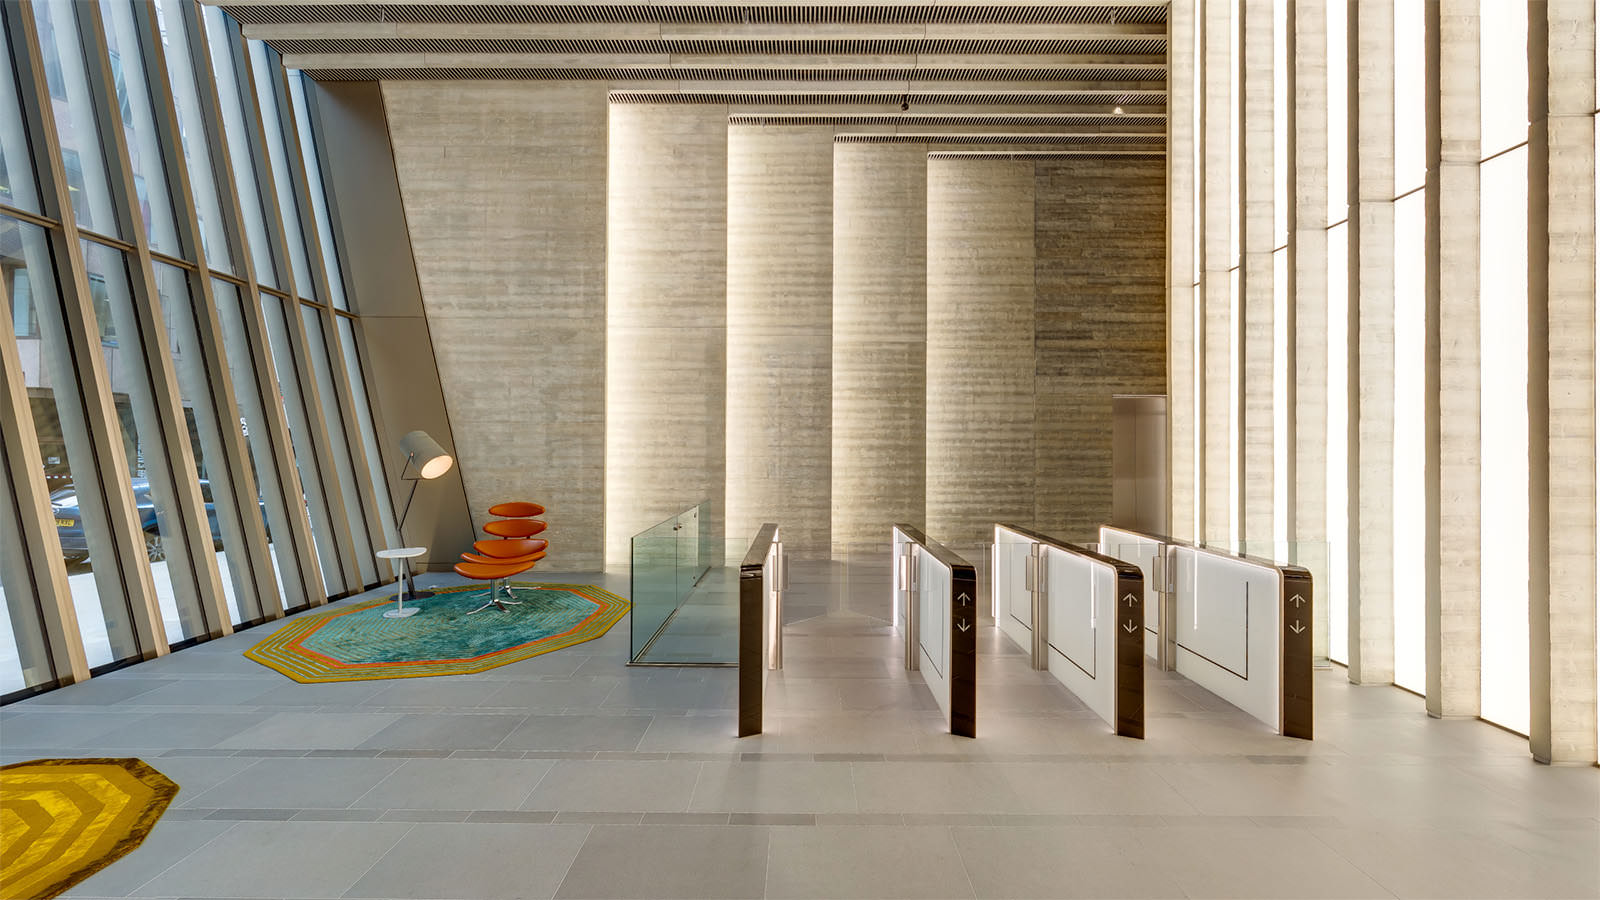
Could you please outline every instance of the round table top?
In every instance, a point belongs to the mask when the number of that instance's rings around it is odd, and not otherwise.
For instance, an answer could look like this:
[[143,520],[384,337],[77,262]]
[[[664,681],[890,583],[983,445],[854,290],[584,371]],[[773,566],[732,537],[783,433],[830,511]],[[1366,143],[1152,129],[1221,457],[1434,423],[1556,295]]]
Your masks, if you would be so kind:
[[427,552],[427,547],[404,547],[402,548],[394,548],[377,551],[375,556],[384,559],[411,558],[420,556]]

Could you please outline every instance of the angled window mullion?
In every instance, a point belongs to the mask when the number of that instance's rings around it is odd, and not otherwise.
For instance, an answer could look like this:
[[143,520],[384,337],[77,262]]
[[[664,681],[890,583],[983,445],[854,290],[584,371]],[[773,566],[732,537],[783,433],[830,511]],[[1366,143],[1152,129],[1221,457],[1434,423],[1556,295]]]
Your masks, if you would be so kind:
[[[347,513],[341,492],[328,489],[328,482],[335,472],[328,428],[314,381],[299,376],[300,397],[285,399],[289,402],[299,399],[307,426],[304,443],[313,458],[304,461],[303,482],[314,480],[314,492],[306,493],[314,518],[321,511],[323,538],[332,541],[340,572],[323,574],[339,589],[330,593],[353,593],[363,587]],[[232,40],[230,49],[239,77],[240,92],[245,104],[245,122],[251,133],[251,149],[256,155],[256,172],[267,223],[284,288],[290,299],[284,307],[289,345],[298,372],[307,375],[313,372],[307,335],[292,293],[295,282],[293,266],[272,169],[262,121],[263,103],[256,91],[254,73],[244,40],[240,37]]]
[[[233,360],[233,364],[251,372],[253,393],[248,406],[258,409],[266,434],[266,456],[254,455],[259,490],[274,493],[268,511],[282,516],[283,537],[275,523],[273,541],[287,540],[293,548],[288,560],[279,555],[279,575],[284,578],[285,605],[291,609],[327,600],[284,410],[271,364],[253,256],[247,241],[242,202],[232,170],[235,164],[250,165],[250,160],[233,161],[224,132],[220,96],[211,69],[212,56],[201,5],[190,0],[179,0],[177,12],[184,17],[189,40],[189,63],[196,76],[201,113],[213,157],[213,169],[226,232],[239,278],[225,273],[207,273],[239,286],[242,295],[240,325],[251,358]],[[263,602],[267,618],[280,618],[285,610]],[[296,571],[286,571],[285,562],[293,562]],[[245,398],[237,397],[241,411],[246,405]]]
[[[0,511],[0,531],[12,532],[7,520],[16,520],[15,534],[0,534],[0,541],[14,541],[16,546],[0,546],[0,560],[7,562],[4,570],[25,576],[31,598],[10,596],[19,587],[11,577],[0,588],[8,595],[5,604],[17,646],[19,666],[27,666],[41,648],[51,675],[37,684],[54,686],[82,681],[90,676],[85,650],[44,478],[44,466],[16,343],[0,339],[0,503],[14,504],[14,510]],[[0,278],[0,332],[14,334],[10,299],[4,280]],[[38,637],[44,642],[43,648],[23,646],[31,630],[23,619],[31,607],[39,617]]]
[[[148,231],[141,219],[142,205],[134,181],[131,156],[108,51],[99,3],[74,3],[92,91],[98,96],[95,111],[106,142],[109,183],[118,218],[127,223],[134,246],[128,280],[131,303],[118,304],[136,326],[139,359],[134,365],[150,404],[144,415],[139,415],[140,397],[132,398],[136,416],[155,428],[139,427],[140,442],[158,512],[164,498],[169,505],[159,522],[166,544],[166,562],[180,618],[198,610],[201,620],[177,638],[218,637],[232,632],[195,460],[188,433],[152,259]],[[150,197],[151,205],[170,202],[170,194]],[[169,525],[176,525],[177,535],[165,535]],[[161,609],[155,606],[159,624]],[[126,262],[127,254],[117,253]]]
[[39,180],[42,213],[61,224],[42,230],[50,250],[59,295],[50,312],[59,315],[73,383],[55,385],[63,432],[68,432],[67,447],[78,446],[93,457],[73,467],[73,479],[101,604],[124,605],[133,631],[134,655],[146,659],[166,654],[170,649],[160,618],[154,580],[145,549],[134,493],[120,480],[129,469],[94,311],[85,258],[70,198],[59,137],[49,95],[32,0],[6,4],[6,22],[17,63],[26,126],[34,138],[30,146]]
[[[131,3],[147,83],[164,89],[151,91],[160,148],[169,183],[179,241],[199,271],[187,273],[188,301],[207,393],[195,402],[209,403],[217,423],[229,425],[215,428],[202,426],[201,440],[214,445],[205,452],[213,499],[226,493],[232,502],[218,504],[217,517],[228,556],[230,576],[243,591],[237,598],[243,620],[268,619],[279,595],[263,516],[254,513],[261,502],[242,429],[230,426],[240,418],[228,367],[220,319],[207,270],[204,241],[188,167],[183,158],[183,142],[161,34],[153,3]],[[219,597],[223,622],[232,625],[224,601]]]
[[[290,174],[313,283],[318,294],[325,302],[317,304],[317,313],[323,332],[327,370],[339,421],[328,421],[327,426],[342,433],[341,445],[354,475],[352,488],[360,508],[348,511],[350,528],[363,530],[366,546],[374,550],[387,545],[373,488],[374,482],[365,453],[357,453],[363,439],[356,427],[356,415],[351,386],[345,377],[341,354],[342,342],[333,311],[330,278],[313,210],[309,179],[311,175],[306,168],[286,71],[278,63],[271,73],[276,96],[275,112],[282,124],[285,162]],[[361,561],[384,581],[393,577],[392,567],[369,556]]]

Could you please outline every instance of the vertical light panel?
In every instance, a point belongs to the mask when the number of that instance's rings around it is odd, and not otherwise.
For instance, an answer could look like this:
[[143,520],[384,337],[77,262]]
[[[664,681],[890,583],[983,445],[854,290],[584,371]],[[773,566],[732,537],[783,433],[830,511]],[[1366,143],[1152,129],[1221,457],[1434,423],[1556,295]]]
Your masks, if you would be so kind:
[[1292,162],[1289,151],[1290,123],[1288,3],[1273,2],[1273,151],[1274,155],[1273,232],[1273,449],[1273,538],[1277,557],[1286,558],[1290,531],[1291,466],[1290,345],[1289,249],[1292,195],[1290,189]]
[[1328,382],[1329,421],[1327,470],[1328,486],[1328,542],[1325,548],[1310,548],[1314,562],[1316,550],[1321,550],[1326,566],[1326,590],[1321,593],[1326,599],[1327,619],[1318,619],[1318,626],[1326,621],[1326,654],[1336,659],[1348,659],[1348,633],[1349,571],[1345,555],[1349,546],[1343,539],[1349,532],[1348,432],[1350,409],[1348,386],[1349,368],[1348,281],[1349,223],[1343,222],[1329,229],[1328,306],[1329,375]]
[[1521,147],[1483,162],[1479,175],[1482,205],[1480,283],[1482,392],[1481,571],[1482,662],[1481,717],[1525,735],[1529,724],[1529,686],[1528,551],[1529,506],[1527,254],[1527,147]]
[[1310,565],[1315,578],[1328,587],[1318,592],[1317,624],[1330,623],[1313,635],[1315,657],[1326,660],[1336,629],[1339,642],[1347,641],[1348,580],[1347,543],[1349,508],[1349,420],[1351,406],[1349,392],[1349,218],[1349,59],[1348,0],[1327,0],[1328,179],[1327,328],[1328,349],[1326,490],[1327,494],[1325,541],[1321,546],[1302,548],[1301,563]]
[[1481,143],[1479,288],[1481,392],[1481,563],[1481,717],[1520,733],[1528,734],[1530,721],[1529,594],[1529,388],[1528,151],[1528,11],[1525,4],[1483,0],[1480,4],[1480,137]]
[[1425,689],[1424,554],[1425,480],[1424,475],[1424,367],[1425,314],[1424,293],[1425,216],[1423,191],[1416,191],[1395,201],[1395,360],[1394,507],[1394,683],[1421,694]]

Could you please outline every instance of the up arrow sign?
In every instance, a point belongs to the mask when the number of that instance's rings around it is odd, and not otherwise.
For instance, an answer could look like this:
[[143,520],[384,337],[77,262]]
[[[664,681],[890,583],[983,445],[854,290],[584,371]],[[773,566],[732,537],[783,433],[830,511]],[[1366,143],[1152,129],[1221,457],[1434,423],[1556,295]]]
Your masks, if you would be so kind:
[[972,599],[964,592],[958,595],[957,599],[960,604],[964,606],[966,605],[970,605]]
[[1124,596],[1123,602],[1130,606],[1136,605],[1137,599],[1136,595],[1130,593],[1130,594]]
[[1135,633],[1137,626],[1132,620],[1124,623],[1123,629],[1130,634]]
[[1290,602],[1294,604],[1299,609],[1305,601],[1302,595],[1297,594],[1290,597]]
[[970,630],[970,626],[968,622],[963,621],[958,624],[958,629],[962,632],[966,632]]
[[1306,630],[1304,626],[1303,627],[1298,619],[1293,622],[1290,628],[1292,632],[1298,635]]

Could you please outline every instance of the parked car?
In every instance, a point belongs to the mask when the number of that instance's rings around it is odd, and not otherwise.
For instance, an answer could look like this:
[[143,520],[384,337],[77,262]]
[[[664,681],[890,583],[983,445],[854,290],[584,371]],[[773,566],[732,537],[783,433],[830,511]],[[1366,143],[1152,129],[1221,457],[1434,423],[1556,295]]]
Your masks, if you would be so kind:
[[[81,562],[88,558],[89,550],[75,489],[69,486],[51,493],[51,505],[64,558],[70,564]],[[134,479],[131,483],[149,562],[165,561],[166,551],[158,523],[158,517],[148,479]],[[209,482],[202,478],[199,484],[215,549],[221,549],[222,537]],[[264,522],[266,518],[265,502],[259,501]]]

